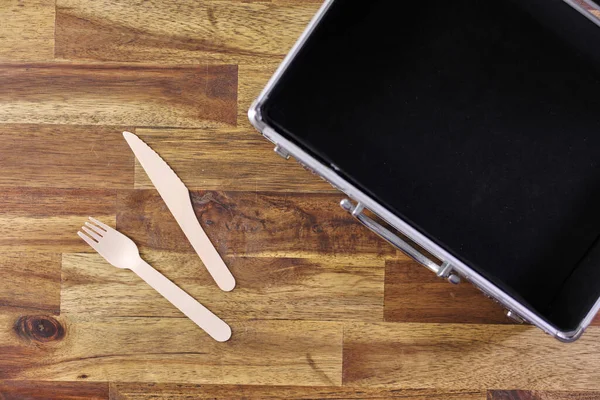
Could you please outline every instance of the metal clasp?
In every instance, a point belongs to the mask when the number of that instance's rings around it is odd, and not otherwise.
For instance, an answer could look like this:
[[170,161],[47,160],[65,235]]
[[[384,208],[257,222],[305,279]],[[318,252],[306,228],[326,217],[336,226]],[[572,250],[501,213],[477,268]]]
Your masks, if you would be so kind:
[[520,324],[522,324],[526,321],[524,319],[513,311],[509,309],[506,312],[506,316],[516,322]]
[[460,283],[460,278],[457,274],[453,273],[452,265],[448,262],[444,262],[440,265],[432,260],[408,243],[395,234],[390,231],[383,226],[364,214],[364,206],[359,202],[355,207],[350,200],[345,199],[340,202],[340,206],[358,220],[365,226],[398,249],[414,260],[427,268],[433,272],[438,276],[446,279],[451,283],[456,284]]
[[290,158],[290,155],[288,151],[279,145],[277,144],[274,149],[275,154],[276,153],[286,160]]

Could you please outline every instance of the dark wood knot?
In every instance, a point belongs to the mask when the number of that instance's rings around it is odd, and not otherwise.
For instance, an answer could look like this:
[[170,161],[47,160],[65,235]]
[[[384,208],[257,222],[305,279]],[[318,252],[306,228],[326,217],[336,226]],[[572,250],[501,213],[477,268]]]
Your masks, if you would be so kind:
[[22,316],[15,322],[14,327],[15,332],[21,337],[34,341],[41,342],[49,342],[62,340],[65,334],[65,330],[59,321],[52,317],[46,316]]

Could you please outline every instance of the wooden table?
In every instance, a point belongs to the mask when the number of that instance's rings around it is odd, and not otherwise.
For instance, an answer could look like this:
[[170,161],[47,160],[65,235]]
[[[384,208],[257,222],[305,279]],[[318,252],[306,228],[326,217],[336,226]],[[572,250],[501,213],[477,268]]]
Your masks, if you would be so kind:
[[[454,287],[436,278],[357,224],[337,205],[343,196],[293,162],[284,162],[247,122],[246,111],[318,7],[318,0],[178,0],[0,0],[0,286],[0,399],[120,399],[223,398],[342,399],[385,398],[481,400],[536,399],[600,399],[600,327],[594,325],[576,344],[564,345],[533,328],[509,323],[501,309],[467,284]],[[229,343],[216,343],[130,272],[111,267],[75,235],[88,216],[94,216],[119,229],[140,244],[142,257],[232,325],[234,333]],[[237,278],[238,287],[226,294],[215,286],[120,134],[125,129],[134,131],[164,157],[190,189],[198,218]]]

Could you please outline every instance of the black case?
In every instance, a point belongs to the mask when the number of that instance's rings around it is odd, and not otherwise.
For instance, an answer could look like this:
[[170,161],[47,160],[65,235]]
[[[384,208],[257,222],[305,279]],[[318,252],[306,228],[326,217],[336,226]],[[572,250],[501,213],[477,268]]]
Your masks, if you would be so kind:
[[[250,120],[269,139],[277,144],[277,151],[286,157],[291,155],[353,198],[358,204],[347,201],[341,205],[377,233],[439,275],[455,282],[462,276],[505,305],[513,317],[531,322],[563,341],[576,340],[600,308],[600,21],[590,12],[596,6],[556,0],[501,0],[493,3],[470,0],[400,3],[377,0],[365,3],[337,0],[326,3],[250,110]],[[367,207],[395,229],[388,229],[363,213]],[[395,230],[417,243],[419,250],[393,231]]]

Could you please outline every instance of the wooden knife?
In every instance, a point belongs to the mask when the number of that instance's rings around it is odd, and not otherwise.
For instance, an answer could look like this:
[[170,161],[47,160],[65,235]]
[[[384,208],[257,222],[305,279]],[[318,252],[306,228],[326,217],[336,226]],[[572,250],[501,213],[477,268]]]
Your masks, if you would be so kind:
[[225,291],[231,291],[235,286],[235,279],[200,225],[192,207],[189,191],[181,180],[162,158],[135,134],[128,132],[123,132],[124,137],[130,147],[182,230],[218,286]]

